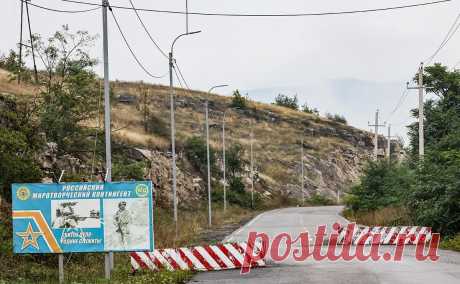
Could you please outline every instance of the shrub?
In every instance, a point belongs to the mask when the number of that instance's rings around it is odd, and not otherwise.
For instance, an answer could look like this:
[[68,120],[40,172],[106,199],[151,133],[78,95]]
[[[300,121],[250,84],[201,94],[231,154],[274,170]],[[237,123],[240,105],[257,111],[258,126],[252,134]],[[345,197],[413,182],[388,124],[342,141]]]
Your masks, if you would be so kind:
[[229,189],[233,192],[240,193],[244,193],[245,191],[245,186],[243,182],[241,177],[232,177],[229,183]]
[[231,106],[232,108],[236,108],[245,109],[247,106],[247,99],[243,96],[240,94],[239,90],[236,90],[233,92]]
[[331,120],[339,123],[346,124],[347,124],[347,122],[346,118],[342,115],[338,114],[334,114],[326,113],[326,117]]
[[311,205],[317,206],[321,206],[334,205],[335,203],[335,202],[328,198],[322,195],[318,194],[314,193],[316,194],[312,194],[310,198],[306,200],[307,203]]
[[306,103],[302,105],[301,110],[303,112],[312,114],[317,115],[319,115],[319,112],[317,108],[311,108],[306,104],[308,103]]
[[145,163],[143,162],[136,162],[134,163],[128,164],[116,163],[114,164],[112,172],[113,180],[143,180],[144,178],[144,169]]
[[394,163],[389,164],[387,160],[381,160],[376,162],[371,162],[366,166],[358,184],[352,187],[350,194],[346,196],[345,201],[346,205],[354,211],[371,211],[389,206],[398,206],[404,202],[404,197],[407,196],[408,190],[413,183],[413,173],[406,165]]
[[278,94],[275,100],[274,104],[279,106],[286,107],[291,109],[298,110],[299,106],[298,105],[298,100],[297,95],[295,95],[292,97],[282,94]]
[[420,225],[430,226],[436,231],[446,236],[453,236],[460,231],[460,151],[456,150],[448,151],[427,151],[423,163],[418,164],[417,179],[411,189],[408,199],[408,205],[416,223]]
[[443,240],[440,244],[440,247],[444,249],[448,249],[460,252],[460,234],[455,235],[457,236],[447,238]]
[[[187,159],[189,160],[193,167],[197,170],[203,175],[207,174],[207,150],[206,141],[200,137],[194,136],[196,137],[189,138],[185,143],[185,151]],[[211,172],[214,174],[218,172],[218,169],[216,165],[216,158],[215,151],[210,147],[210,160]]]

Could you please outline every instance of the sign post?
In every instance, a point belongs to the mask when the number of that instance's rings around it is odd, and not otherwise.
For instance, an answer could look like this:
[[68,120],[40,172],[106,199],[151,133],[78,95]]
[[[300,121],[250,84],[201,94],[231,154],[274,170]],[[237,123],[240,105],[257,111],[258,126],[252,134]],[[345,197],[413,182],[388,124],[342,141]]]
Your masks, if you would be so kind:
[[19,254],[40,253],[59,253],[59,282],[62,283],[64,279],[63,264],[63,253],[96,252],[152,251],[154,247],[153,230],[153,190],[151,181],[141,181],[137,182],[110,182],[39,184],[12,184],[13,208],[13,244],[14,252]]

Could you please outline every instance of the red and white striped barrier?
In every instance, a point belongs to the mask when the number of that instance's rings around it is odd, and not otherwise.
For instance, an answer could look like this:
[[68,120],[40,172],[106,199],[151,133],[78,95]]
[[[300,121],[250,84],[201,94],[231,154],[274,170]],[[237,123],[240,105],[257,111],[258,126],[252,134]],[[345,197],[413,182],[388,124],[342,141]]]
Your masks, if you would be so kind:
[[355,226],[351,240],[346,240],[347,231],[347,227],[342,227],[339,231],[339,235],[337,241],[338,244],[345,244],[347,241],[355,245],[362,245],[375,244],[372,236],[376,234],[380,234],[380,239],[377,244],[386,245],[395,245],[402,242],[402,238],[404,238],[404,244],[414,245],[428,241],[431,239],[431,227],[412,226],[390,227],[379,227]]
[[[200,246],[188,248],[168,249],[157,249],[152,252],[131,252],[131,265],[134,270],[145,269],[155,270],[166,269],[171,271],[178,270],[210,271],[215,270],[236,269],[242,267],[244,263],[244,255],[247,247],[247,243],[228,243],[205,246]],[[265,266],[265,260],[257,260],[250,263],[250,267]],[[260,250],[260,245],[256,244],[254,251]]]

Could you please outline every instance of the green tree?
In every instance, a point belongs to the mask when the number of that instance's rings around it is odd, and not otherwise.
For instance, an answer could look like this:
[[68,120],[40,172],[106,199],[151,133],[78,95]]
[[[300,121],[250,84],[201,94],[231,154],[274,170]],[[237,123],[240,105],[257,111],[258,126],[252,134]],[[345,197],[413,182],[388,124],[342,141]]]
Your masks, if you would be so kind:
[[99,87],[96,75],[93,70],[96,61],[89,56],[88,48],[92,46],[95,39],[86,32],[80,31],[72,34],[67,26],[63,26],[63,30],[57,32],[51,37],[45,41],[40,36],[35,36],[34,41],[35,48],[42,57],[44,62],[47,76],[41,83],[44,87],[41,96],[43,101],[40,113],[41,128],[46,134],[48,140],[58,143],[60,153],[78,154],[84,149],[87,142],[85,138],[85,129],[81,123],[94,117],[97,106],[98,96],[100,96]]
[[240,94],[239,90],[236,90],[233,92],[231,106],[232,108],[236,108],[245,109],[247,106],[247,98]]
[[376,162],[372,161],[366,166],[358,184],[352,187],[350,194],[346,198],[346,205],[355,211],[371,211],[389,206],[394,206],[404,204],[405,198],[408,192],[409,187],[413,184],[413,171],[408,168],[405,164],[393,163],[389,164],[387,160],[380,160]]
[[298,100],[297,95],[295,95],[292,97],[282,94],[278,94],[275,100],[274,104],[279,106],[286,107],[291,109],[298,110],[299,108],[298,104]]
[[18,182],[36,182],[40,180],[42,173],[36,160],[39,150],[43,146],[37,130],[35,117],[33,116],[35,108],[31,108],[30,103],[19,103],[15,100],[4,96],[0,96],[0,187],[0,196],[11,202],[11,183]]
[[[418,161],[418,123],[409,125],[410,151],[414,168],[417,172],[417,179],[412,188],[408,200],[408,205],[417,224],[429,226],[445,235],[453,235],[460,231],[460,151],[460,71],[451,71],[445,66],[437,64],[426,67],[423,76],[427,91],[433,93],[437,97],[427,100],[424,105],[425,115],[424,125],[425,149],[425,155],[423,161]],[[412,110],[413,117],[418,117],[418,110]]]

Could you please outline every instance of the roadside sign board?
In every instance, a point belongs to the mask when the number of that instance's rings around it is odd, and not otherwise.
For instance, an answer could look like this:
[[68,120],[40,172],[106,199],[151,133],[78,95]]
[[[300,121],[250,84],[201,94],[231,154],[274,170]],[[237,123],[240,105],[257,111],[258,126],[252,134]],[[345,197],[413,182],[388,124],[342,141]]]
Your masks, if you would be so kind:
[[137,181],[133,182],[87,183],[35,184],[12,184],[13,206],[12,210],[13,222],[13,244],[15,253],[53,253],[86,252],[131,251],[152,251],[154,247],[153,232],[153,224],[152,183],[148,181]]

